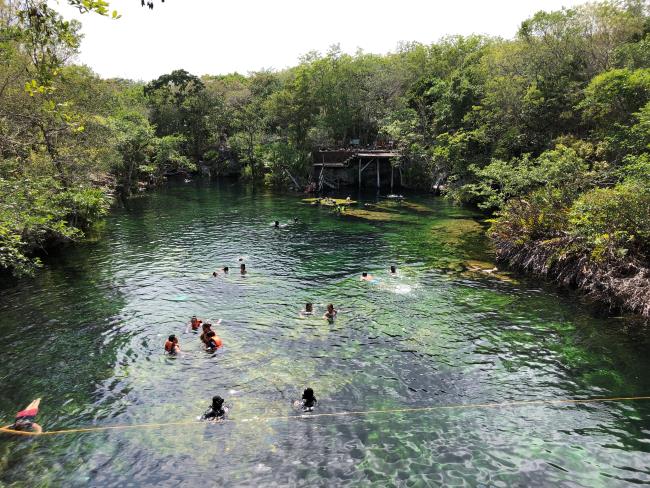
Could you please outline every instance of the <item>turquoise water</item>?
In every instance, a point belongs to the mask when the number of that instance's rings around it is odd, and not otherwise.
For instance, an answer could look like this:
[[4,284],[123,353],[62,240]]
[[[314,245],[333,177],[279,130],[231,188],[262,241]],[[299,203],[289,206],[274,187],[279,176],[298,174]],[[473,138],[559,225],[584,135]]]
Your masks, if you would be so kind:
[[[318,413],[528,400],[650,394],[648,334],[632,319],[595,317],[577,298],[490,269],[492,259],[477,216],[435,197],[410,197],[404,205],[366,199],[345,215],[301,203],[300,197],[275,195],[225,182],[171,186],[131,202],[130,208],[113,212],[99,239],[52,257],[36,278],[0,290],[0,332],[5,355],[0,365],[0,415],[5,423],[34,397],[43,397],[39,421],[46,431],[87,426],[193,420],[206,409],[212,396],[220,393],[231,407],[230,422],[75,434],[28,439],[0,437],[0,486],[201,486],[224,485],[297,486],[623,486],[650,482],[650,401],[576,405],[533,405],[495,409],[455,409],[420,412],[264,420],[260,417],[300,415],[291,405],[309,385],[319,399]],[[215,356],[203,352],[197,336],[184,330],[192,314],[224,322],[216,329],[226,345]],[[175,332],[184,353],[172,359],[162,353],[164,339]],[[341,311],[332,325],[321,318],[328,302]],[[308,300],[315,304],[316,317],[303,318],[298,314]],[[211,271],[228,264],[230,275],[212,278]],[[250,272],[243,278],[237,271],[240,256]],[[364,269],[375,277],[373,284],[358,280]],[[396,278],[387,273],[391,263],[399,266]]]

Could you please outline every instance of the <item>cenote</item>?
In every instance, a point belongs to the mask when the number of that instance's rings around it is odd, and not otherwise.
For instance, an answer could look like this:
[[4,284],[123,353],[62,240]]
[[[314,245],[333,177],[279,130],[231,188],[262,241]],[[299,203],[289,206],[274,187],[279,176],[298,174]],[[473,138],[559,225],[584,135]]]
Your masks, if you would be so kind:
[[[650,401],[455,409],[306,418],[260,418],[302,415],[290,405],[310,385],[319,399],[318,413],[414,408],[441,405],[641,395],[650,395],[650,341],[639,325],[619,317],[596,317],[572,296],[489,269],[491,257],[482,222],[470,211],[431,196],[410,196],[403,204],[366,198],[347,215],[304,204],[296,195],[276,195],[223,181],[170,186],[132,201],[129,208],[112,212],[98,241],[77,246],[50,260],[36,277],[2,289],[0,301],[0,338],[3,346],[1,412],[5,426],[32,398],[43,397],[38,420],[45,430],[93,426],[185,421],[197,418],[217,393],[231,406],[228,422],[68,434],[34,438],[0,437],[0,483],[4,486],[203,486],[207,485],[422,486],[623,486],[650,482]],[[184,330],[191,315],[224,321],[217,329],[226,346],[214,356],[204,353],[197,336]],[[164,339],[175,332],[184,353],[176,358],[162,354]],[[341,310],[333,325],[320,317],[330,301]],[[303,319],[298,314],[306,302],[314,302],[317,316]],[[228,264],[231,274],[214,279],[210,272]],[[250,273],[242,278],[236,270],[242,256]],[[364,270],[376,277],[372,284],[358,280]],[[398,265],[398,277],[388,276],[390,264]]]

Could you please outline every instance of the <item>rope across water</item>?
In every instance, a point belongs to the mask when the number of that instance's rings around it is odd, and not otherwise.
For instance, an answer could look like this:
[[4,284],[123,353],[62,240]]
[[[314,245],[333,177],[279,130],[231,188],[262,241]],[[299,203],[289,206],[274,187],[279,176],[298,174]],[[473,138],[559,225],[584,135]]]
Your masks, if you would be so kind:
[[[515,401],[495,403],[460,404],[388,409],[349,411],[322,413],[313,413],[297,415],[263,416],[240,419],[227,419],[226,422],[265,422],[279,420],[293,420],[311,418],[357,416],[378,415],[385,414],[426,412],[442,410],[494,408],[499,408],[540,405],[582,404],[650,400],[650,396],[631,396],[629,397],[591,398],[581,399],[562,399]],[[11,430],[10,426],[0,427],[0,433],[33,437],[80,433],[89,433],[116,430],[151,429],[178,426],[205,425],[205,423],[197,420],[154,423],[130,424],[86,427],[48,431],[44,431],[40,433]]]

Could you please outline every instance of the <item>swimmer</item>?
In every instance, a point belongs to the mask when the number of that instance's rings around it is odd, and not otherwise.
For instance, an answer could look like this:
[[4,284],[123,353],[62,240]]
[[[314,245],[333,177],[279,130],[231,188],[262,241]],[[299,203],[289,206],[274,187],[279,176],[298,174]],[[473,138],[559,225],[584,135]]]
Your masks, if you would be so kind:
[[37,414],[41,399],[39,398],[32,401],[24,410],[20,411],[16,414],[15,421],[9,428],[10,430],[30,432],[38,434],[42,432],[41,426],[34,421]]
[[207,340],[206,345],[206,351],[213,353],[214,352],[223,345],[222,340],[217,336],[215,332],[211,330],[211,331],[207,332],[206,337]]
[[328,320],[333,321],[335,318],[338,312],[334,307],[333,304],[328,304],[326,313],[324,314],[324,318]]
[[228,407],[223,406],[224,399],[217,395],[213,397],[211,406],[206,411],[200,418],[201,420],[214,421],[218,421],[224,419],[228,411]]
[[213,277],[217,277],[218,275],[218,274],[215,270],[212,274]]
[[189,332],[190,329],[195,332],[200,328],[203,321],[197,318],[197,316],[192,316],[190,322],[187,327],[186,332]]
[[314,314],[313,309],[313,304],[309,302],[310,303],[306,303],[305,308],[305,310],[300,312],[302,316],[311,316]]
[[200,339],[203,343],[207,345],[208,338],[207,337],[207,333],[211,331],[212,329],[211,330],[212,325],[207,322],[202,324],[202,329],[203,331],[201,335],[200,334]]
[[391,265],[390,267],[390,271],[391,275],[395,275],[397,271],[396,272],[396,267],[395,265]]
[[296,217],[294,217],[293,221],[294,223],[298,223],[299,221],[300,220]]
[[281,227],[280,226],[279,220],[278,222],[277,219],[274,223],[274,227],[277,228]]
[[169,336],[167,341],[166,341],[164,346],[165,352],[171,354],[169,355],[174,355],[180,352],[180,348],[178,338],[175,338],[177,337],[173,334]]
[[314,392],[312,388],[306,388],[303,393],[302,398],[301,406],[303,411],[310,412],[314,410],[315,405],[317,401],[316,397],[314,396]]
[[246,268],[246,266],[243,262],[240,266],[240,273],[241,275],[245,275],[247,273]]
[[361,278],[361,280],[365,281],[369,281],[373,280],[373,276],[368,274],[367,272],[363,272]]
[[222,268],[222,270],[224,274],[228,274],[229,270],[229,268],[230,267],[226,266]]

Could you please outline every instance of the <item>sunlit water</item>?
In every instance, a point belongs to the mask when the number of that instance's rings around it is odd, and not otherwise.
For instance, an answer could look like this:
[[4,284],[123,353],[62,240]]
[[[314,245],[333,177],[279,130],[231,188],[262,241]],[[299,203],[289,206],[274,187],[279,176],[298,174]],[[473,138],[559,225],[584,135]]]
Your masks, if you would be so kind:
[[[455,409],[418,412],[265,420],[254,417],[297,415],[291,404],[307,385],[315,388],[319,413],[529,400],[650,394],[648,333],[622,318],[596,318],[574,298],[528,282],[507,281],[506,276],[466,271],[468,260],[491,261],[481,226],[471,213],[433,197],[410,198],[407,205],[359,206],[359,216],[342,215],[300,203],[299,197],[272,195],[223,182],[211,185],[175,185],[133,201],[130,209],[113,212],[98,242],[77,247],[54,259],[34,278],[0,291],[0,337],[2,345],[0,415],[6,424],[32,398],[43,396],[39,421],[46,431],[84,426],[192,420],[202,413],[215,393],[224,396],[231,407],[230,422],[136,430],[70,434],[32,439],[0,437],[0,486],[214,486],[218,485],[305,486],[616,486],[650,482],[650,401],[579,405],[537,405],[492,409]],[[184,331],[192,314],[223,322],[217,331],[226,346],[213,356],[204,352],[196,335]],[[165,337],[177,333],[184,354],[174,359],[161,353]],[[342,310],[333,325],[320,318],[330,301]],[[316,318],[298,317],[306,301],[315,302]],[[230,275],[211,278],[212,269],[230,265]],[[250,273],[244,278],[236,271],[242,256]],[[375,283],[360,282],[363,269],[374,275]],[[388,276],[390,263],[399,266],[398,277]]]

